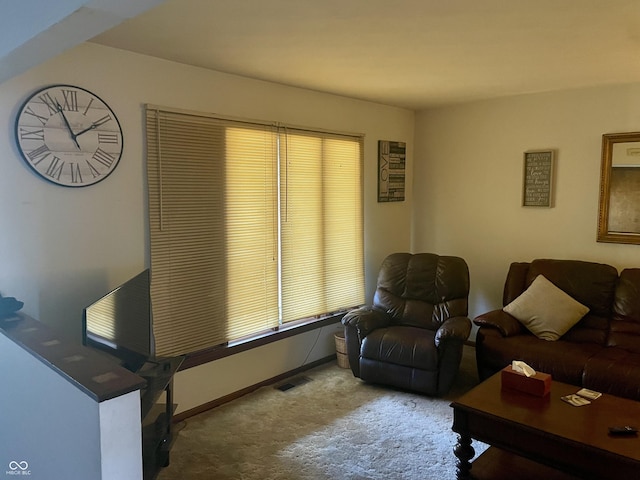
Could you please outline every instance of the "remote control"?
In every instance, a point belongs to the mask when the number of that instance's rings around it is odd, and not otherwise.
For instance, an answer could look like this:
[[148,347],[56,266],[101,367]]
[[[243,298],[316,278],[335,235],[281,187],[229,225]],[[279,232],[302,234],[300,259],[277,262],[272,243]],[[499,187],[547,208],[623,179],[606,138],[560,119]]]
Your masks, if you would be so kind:
[[612,427],[609,427],[609,433],[612,435],[633,435],[637,434],[637,428],[630,426],[616,426]]

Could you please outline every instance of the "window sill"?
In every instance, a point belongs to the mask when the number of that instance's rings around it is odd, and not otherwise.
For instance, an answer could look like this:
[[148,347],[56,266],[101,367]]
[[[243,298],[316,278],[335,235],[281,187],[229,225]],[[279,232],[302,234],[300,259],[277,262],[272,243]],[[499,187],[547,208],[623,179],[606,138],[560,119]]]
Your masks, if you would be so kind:
[[186,355],[186,359],[181,366],[180,370],[184,370],[239,353],[309,331],[339,322],[348,310],[337,313],[333,313],[319,318],[314,318],[297,321],[282,326],[277,329],[257,334],[245,339],[233,341],[228,344],[213,347]]

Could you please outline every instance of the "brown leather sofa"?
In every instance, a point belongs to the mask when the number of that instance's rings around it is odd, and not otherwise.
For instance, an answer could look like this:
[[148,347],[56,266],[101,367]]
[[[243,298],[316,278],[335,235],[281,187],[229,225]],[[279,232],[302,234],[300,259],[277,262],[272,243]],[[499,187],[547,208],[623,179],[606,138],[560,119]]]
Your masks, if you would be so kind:
[[467,264],[462,258],[424,253],[393,253],[385,259],[380,269],[372,306],[359,308],[345,315],[342,321],[345,327],[345,340],[350,367],[354,375],[367,382],[383,384],[436,396],[445,394],[451,387],[459,368],[464,343],[470,334],[471,324],[468,314],[469,274]]
[[532,334],[515,318],[501,309],[486,313],[475,318],[474,323],[480,327],[476,339],[476,359],[480,378],[484,380],[515,360],[525,361],[536,370],[551,374],[555,380],[623,397],[640,400],[640,268],[623,269],[619,274],[611,265],[571,260],[538,259],[528,263],[512,263],[509,269],[504,287],[503,305],[507,305],[521,295],[538,275],[543,275],[555,285],[588,308],[589,312],[565,334],[555,341],[543,340]]

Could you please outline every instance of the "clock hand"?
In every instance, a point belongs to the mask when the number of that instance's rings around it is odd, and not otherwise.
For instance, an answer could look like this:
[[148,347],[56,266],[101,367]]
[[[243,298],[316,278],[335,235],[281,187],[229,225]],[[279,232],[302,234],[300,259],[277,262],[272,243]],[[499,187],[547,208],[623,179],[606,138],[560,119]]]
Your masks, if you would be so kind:
[[94,124],[93,124],[88,127],[82,130],[75,135],[76,137],[81,135],[91,130],[96,128],[98,126]]
[[56,99],[57,111],[62,115],[62,117],[72,139],[76,145],[79,150],[80,146],[76,138],[78,136],[73,133],[73,132],[62,107]]
[[75,134],[75,138],[89,131],[94,129],[112,119],[108,115],[94,122],[88,127]]

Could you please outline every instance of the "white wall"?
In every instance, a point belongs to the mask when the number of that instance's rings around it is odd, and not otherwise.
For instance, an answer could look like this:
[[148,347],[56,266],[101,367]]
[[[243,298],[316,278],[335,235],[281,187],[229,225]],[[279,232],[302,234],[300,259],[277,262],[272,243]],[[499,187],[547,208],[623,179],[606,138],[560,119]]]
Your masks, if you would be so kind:
[[135,390],[126,394],[99,403],[99,421],[101,465],[101,480],[143,479],[142,445],[141,441],[142,435],[140,390]]
[[[640,84],[615,87],[588,89],[505,98],[420,112],[416,116],[416,132],[414,182],[414,224],[413,249],[463,256],[468,261],[471,274],[471,317],[501,306],[502,291],[509,264],[514,261],[529,261],[536,258],[555,258],[578,259],[612,264],[616,267],[640,267],[640,246],[596,243],[602,133],[640,131]],[[534,149],[556,149],[555,207],[551,208],[521,207],[523,152]]]
[[[147,103],[246,118],[277,121],[297,125],[365,134],[365,252],[367,297],[371,298],[379,265],[385,255],[393,251],[409,251],[411,222],[414,113],[410,111],[218,73],[91,44],[84,44],[0,85],[0,144],[2,172],[0,176],[0,251],[0,293],[25,301],[24,312],[80,340],[82,307],[148,266],[148,231],[146,220],[143,106]],[[35,176],[20,158],[13,137],[15,116],[20,105],[29,94],[43,86],[60,83],[73,84],[95,92],[111,106],[118,116],[124,132],[124,154],[115,172],[100,184],[80,189],[63,188],[46,182]],[[377,140],[407,141],[407,201],[393,204],[377,204]],[[328,331],[323,341],[316,342],[312,331],[300,337],[300,343],[290,340],[271,346],[260,359],[261,381],[297,367],[299,362],[331,353]],[[233,372],[233,385],[226,385],[217,378],[204,379],[216,384],[216,394],[224,395],[237,388],[255,383],[255,375],[246,361],[253,353],[224,361],[225,368]],[[179,390],[181,380],[177,380],[176,399],[190,406],[190,391]],[[197,389],[204,382],[186,382]],[[299,344],[306,348],[303,354],[298,353]]]

